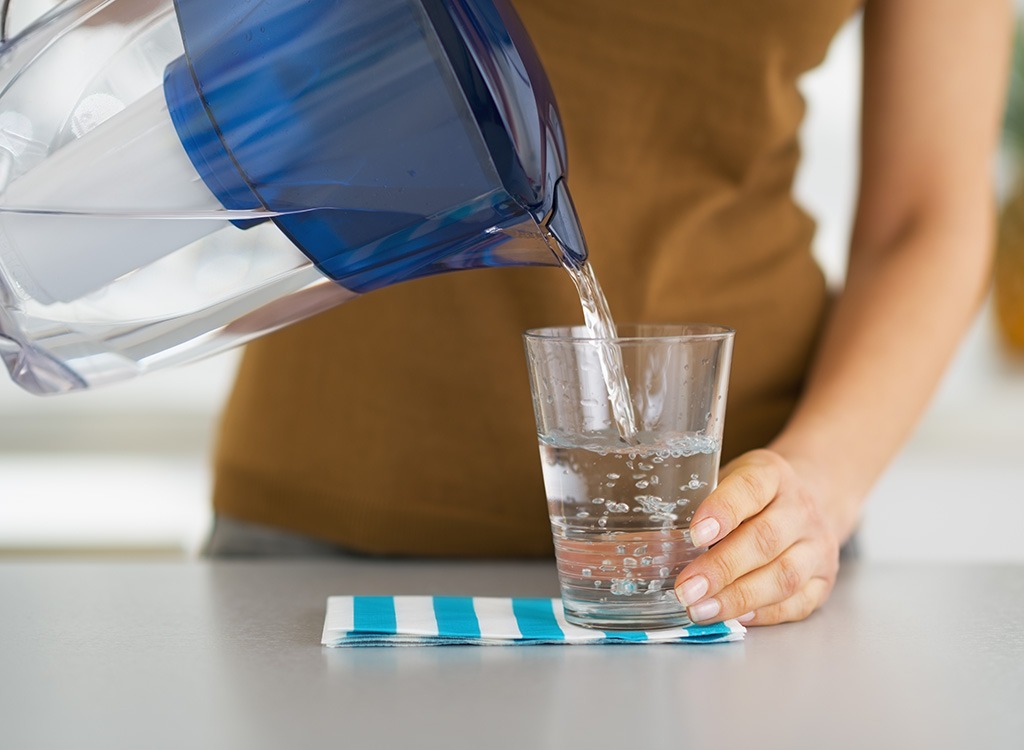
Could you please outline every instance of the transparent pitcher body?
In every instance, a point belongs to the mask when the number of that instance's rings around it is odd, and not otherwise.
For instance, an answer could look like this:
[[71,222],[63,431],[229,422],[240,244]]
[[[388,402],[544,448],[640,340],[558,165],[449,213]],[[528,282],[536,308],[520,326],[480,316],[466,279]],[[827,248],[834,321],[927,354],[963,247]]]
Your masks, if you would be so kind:
[[501,0],[321,0],[79,0],[62,3],[0,48],[0,353],[16,383],[35,393],[56,393],[91,387],[215,353],[369,291],[408,279],[456,269],[558,263],[546,239],[553,232],[571,257],[580,261],[586,253],[564,184],[565,152],[553,99],[535,54],[511,9]]

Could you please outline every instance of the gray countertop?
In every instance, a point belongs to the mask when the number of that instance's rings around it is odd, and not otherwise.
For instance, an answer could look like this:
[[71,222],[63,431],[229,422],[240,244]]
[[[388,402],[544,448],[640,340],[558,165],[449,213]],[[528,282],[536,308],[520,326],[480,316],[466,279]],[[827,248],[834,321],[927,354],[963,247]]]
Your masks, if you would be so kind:
[[475,748],[863,748],[867,747],[1018,748],[1024,745],[1024,566],[848,563],[828,605],[805,622],[751,630],[742,643],[710,645],[487,648],[324,649],[319,644],[327,595],[415,593],[557,596],[553,564],[542,563],[340,561],[322,562],[1,562],[0,572],[0,749],[25,750],[36,748]]

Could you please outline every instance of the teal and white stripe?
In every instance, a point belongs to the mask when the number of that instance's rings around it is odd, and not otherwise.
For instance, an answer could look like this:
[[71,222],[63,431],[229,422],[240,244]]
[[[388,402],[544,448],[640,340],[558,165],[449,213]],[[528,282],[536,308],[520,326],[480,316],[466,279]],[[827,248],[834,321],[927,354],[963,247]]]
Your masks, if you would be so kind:
[[746,629],[734,620],[710,625],[647,631],[604,631],[579,627],[566,622],[560,599],[428,596],[335,596],[328,599],[322,644],[330,647],[384,645],[441,645],[464,644],[481,645],[572,644],[701,643],[741,640]]

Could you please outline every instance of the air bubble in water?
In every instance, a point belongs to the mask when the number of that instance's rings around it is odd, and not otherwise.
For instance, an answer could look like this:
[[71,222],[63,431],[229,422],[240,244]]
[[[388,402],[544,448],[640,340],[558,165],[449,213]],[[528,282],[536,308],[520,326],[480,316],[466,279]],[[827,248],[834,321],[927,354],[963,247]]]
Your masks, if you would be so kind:
[[639,555],[644,555],[647,551],[647,545],[643,544],[635,547],[634,550],[634,554]]
[[612,594],[617,595],[629,596],[637,592],[637,586],[636,582],[630,579],[613,579],[610,588]]
[[584,577],[590,577],[592,574],[592,570],[589,568],[583,568],[581,571],[581,575]]
[[667,567],[661,567],[659,570],[659,575],[663,578],[668,576],[671,570]]
[[636,559],[632,557],[625,557],[622,561],[623,567],[636,567],[637,563]]
[[595,579],[593,583],[594,583],[594,587],[597,588],[601,586],[603,582],[599,579]]
[[648,583],[647,590],[651,592],[657,592],[662,588],[664,581],[659,579],[654,579],[656,580],[652,580]]
[[608,479],[615,480],[620,478],[620,475],[616,473],[612,472],[613,473],[608,473],[606,476]]
[[684,490],[687,489],[693,490],[698,489],[702,487],[707,486],[706,482],[700,480],[698,474],[691,474],[690,480],[687,484],[680,488]]
[[616,548],[616,553],[621,555],[625,554],[626,550],[626,549],[625,545],[618,545]]
[[640,480],[635,483],[636,488],[640,489],[644,489],[648,487],[650,483],[645,480]]
[[607,519],[603,517],[598,520],[598,526],[602,528],[606,527],[607,525]]
[[603,504],[605,501],[605,499],[601,497],[595,497],[590,501],[594,504]]
[[585,510],[581,510],[577,512],[576,517],[581,518],[585,518],[589,517],[590,514],[586,511]]
[[660,496],[648,495],[638,495],[634,498],[643,508],[649,514],[665,514],[676,505],[674,502],[665,502]]
[[654,559],[650,556],[645,556],[640,559],[640,564],[643,566],[650,566]]

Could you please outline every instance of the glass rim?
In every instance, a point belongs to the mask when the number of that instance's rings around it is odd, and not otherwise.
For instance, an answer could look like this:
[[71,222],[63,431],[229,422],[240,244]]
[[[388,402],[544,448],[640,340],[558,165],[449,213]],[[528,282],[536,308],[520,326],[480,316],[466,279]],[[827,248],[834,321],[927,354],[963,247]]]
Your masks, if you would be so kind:
[[[656,331],[676,329],[675,333],[660,332],[649,335],[621,335],[610,338],[600,338],[589,335],[588,329],[582,324],[567,326],[550,326],[529,329],[523,333],[523,339],[530,341],[555,341],[568,343],[606,341],[618,344],[634,342],[716,340],[724,340],[734,336],[736,330],[725,325],[692,322],[687,323],[626,323],[616,324],[617,329],[635,329],[647,327]],[[680,332],[684,329],[693,329],[693,332]]]

